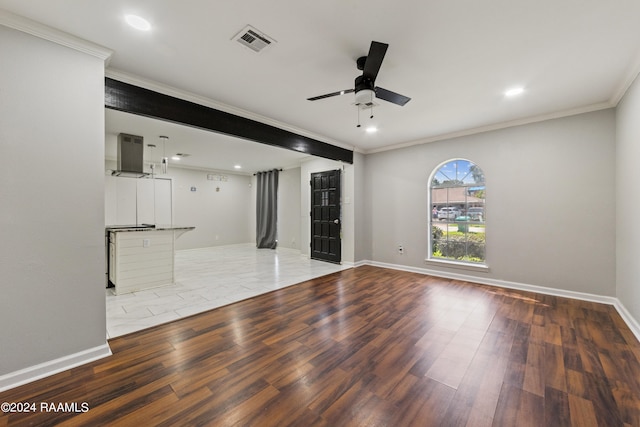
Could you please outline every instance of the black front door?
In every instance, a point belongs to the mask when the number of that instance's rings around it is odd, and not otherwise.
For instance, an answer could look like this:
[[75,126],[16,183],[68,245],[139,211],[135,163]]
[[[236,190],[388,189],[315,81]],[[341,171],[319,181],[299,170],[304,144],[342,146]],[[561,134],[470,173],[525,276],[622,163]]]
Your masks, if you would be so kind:
[[341,224],[340,201],[341,178],[340,170],[311,173],[311,258],[337,263],[341,263]]

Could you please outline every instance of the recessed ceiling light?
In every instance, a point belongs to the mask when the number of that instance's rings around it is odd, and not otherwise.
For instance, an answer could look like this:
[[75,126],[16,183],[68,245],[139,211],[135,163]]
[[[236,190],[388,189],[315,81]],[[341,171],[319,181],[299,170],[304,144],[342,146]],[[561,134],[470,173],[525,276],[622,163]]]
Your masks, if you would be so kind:
[[524,92],[524,88],[522,87],[515,87],[510,89],[505,92],[505,96],[510,97],[518,96]]
[[176,161],[181,159],[181,156],[179,156],[175,155],[177,156],[172,156],[172,160],[176,160]]
[[378,128],[374,126],[370,126],[366,128],[366,132],[369,133],[374,133],[378,131]]
[[125,17],[125,21],[131,26],[136,29],[142,31],[149,31],[151,28],[151,24],[145,19],[136,15],[126,15]]
[[241,165],[234,165],[234,168],[237,169],[241,169],[242,168]]

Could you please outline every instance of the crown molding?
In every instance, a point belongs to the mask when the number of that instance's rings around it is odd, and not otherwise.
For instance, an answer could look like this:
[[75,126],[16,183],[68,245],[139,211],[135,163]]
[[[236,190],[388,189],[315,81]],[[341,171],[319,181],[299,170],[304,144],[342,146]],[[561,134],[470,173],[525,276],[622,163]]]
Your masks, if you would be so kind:
[[19,15],[0,9],[0,25],[20,31],[52,42],[98,58],[104,61],[106,67],[114,51],[107,48],[45,25]]
[[560,111],[552,113],[488,125],[468,129],[460,131],[437,135],[435,136],[408,142],[367,150],[363,154],[371,154],[419,145],[434,142],[462,137],[492,131],[534,123],[571,116],[612,108],[617,106],[610,101],[598,103],[574,109]]
[[635,55],[635,60],[629,68],[626,75],[621,81],[616,90],[613,94],[609,102],[615,106],[617,106],[640,73],[640,50],[636,56]]

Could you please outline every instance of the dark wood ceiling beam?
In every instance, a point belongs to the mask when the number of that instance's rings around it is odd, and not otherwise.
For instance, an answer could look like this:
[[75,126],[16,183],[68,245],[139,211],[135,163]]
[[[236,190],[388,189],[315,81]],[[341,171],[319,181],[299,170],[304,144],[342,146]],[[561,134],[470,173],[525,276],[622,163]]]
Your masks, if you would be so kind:
[[260,122],[164,94],[109,78],[105,78],[105,107],[112,109],[153,118],[168,121],[237,137],[265,144],[311,155],[353,164],[353,151],[304,136]]

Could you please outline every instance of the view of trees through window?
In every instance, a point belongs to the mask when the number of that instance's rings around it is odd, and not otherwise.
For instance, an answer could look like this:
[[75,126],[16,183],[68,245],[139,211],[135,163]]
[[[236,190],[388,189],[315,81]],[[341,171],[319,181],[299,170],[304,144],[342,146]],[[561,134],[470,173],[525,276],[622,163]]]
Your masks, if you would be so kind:
[[449,161],[438,168],[433,175],[429,188],[431,205],[430,223],[431,227],[430,246],[430,259],[436,259],[485,264],[485,237],[486,233],[485,218],[485,178],[482,169],[470,161],[461,159]]

